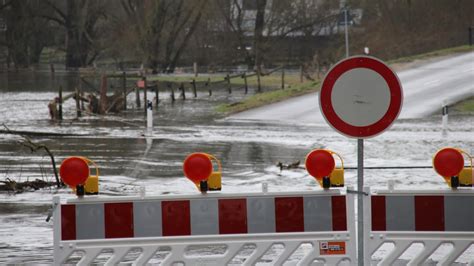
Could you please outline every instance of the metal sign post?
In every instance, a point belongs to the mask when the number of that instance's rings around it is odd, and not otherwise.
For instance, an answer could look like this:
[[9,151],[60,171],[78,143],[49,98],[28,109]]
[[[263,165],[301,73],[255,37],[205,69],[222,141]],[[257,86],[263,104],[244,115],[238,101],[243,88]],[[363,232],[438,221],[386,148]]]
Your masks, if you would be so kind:
[[[363,216],[364,218],[363,209],[363,194],[359,193],[357,196],[357,213],[358,235],[358,266],[364,266],[364,225]],[[364,175],[363,177],[364,171],[363,172],[364,164],[364,159],[363,161],[364,153],[364,139],[357,139],[357,166],[358,170],[357,189],[359,192],[363,192],[364,180]]]
[[374,137],[389,128],[400,112],[403,98],[402,87],[396,74],[383,62],[373,57],[367,56],[354,56],[342,60],[332,67],[323,80],[319,96],[320,108],[324,118],[333,129],[345,136],[357,139],[358,167],[357,197],[358,233],[358,265],[364,265],[364,237],[363,204],[364,196],[363,187],[364,183],[363,168],[364,138]]

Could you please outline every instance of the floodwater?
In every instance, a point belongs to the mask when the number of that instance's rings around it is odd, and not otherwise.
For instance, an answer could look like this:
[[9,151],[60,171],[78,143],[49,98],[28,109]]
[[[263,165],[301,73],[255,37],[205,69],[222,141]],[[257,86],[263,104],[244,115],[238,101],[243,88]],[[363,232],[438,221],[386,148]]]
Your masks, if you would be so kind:
[[[31,137],[32,141],[47,145],[54,154],[58,163],[68,156],[85,156],[96,162],[100,169],[100,188],[103,195],[137,195],[142,187],[146,188],[147,195],[197,193],[194,185],[183,177],[182,162],[188,153],[206,152],[214,155],[222,161],[223,173],[223,192],[261,191],[262,183],[267,183],[269,191],[320,190],[315,181],[303,169],[283,170],[281,174],[276,162],[290,163],[298,160],[302,162],[309,151],[316,148],[326,148],[338,152],[344,159],[345,166],[356,166],[356,141],[339,135],[325,124],[287,124],[234,121],[224,119],[213,112],[215,106],[220,103],[236,101],[244,97],[243,90],[234,90],[230,96],[224,88],[210,97],[203,90],[195,100],[190,93],[185,101],[179,99],[172,105],[168,93],[160,95],[161,102],[154,110],[154,128],[151,137],[144,137],[146,119],[143,110],[133,107],[133,95],[128,98],[129,109],[122,114],[101,117],[92,115],[75,120],[75,104],[71,101],[64,103],[65,120],[60,123],[49,121],[47,103],[57,95],[51,87],[62,84],[66,90],[72,90],[78,79],[74,74],[58,74],[54,81],[46,74],[23,73],[16,75],[0,74],[0,121],[13,130],[73,134],[77,136],[49,136]],[[448,132],[443,133],[440,115],[434,115],[426,118],[411,120],[399,120],[386,132],[374,138],[365,141],[365,166],[430,166],[432,157],[437,150],[445,146],[456,146],[474,155],[474,117],[467,115],[450,115]],[[37,262],[52,263],[52,222],[45,221],[53,195],[59,195],[63,198],[74,197],[67,189],[50,188],[34,192],[27,192],[18,194],[0,193],[0,263],[11,262]],[[19,181],[38,179],[53,180],[49,157],[41,151],[33,153],[19,144],[22,137],[3,134],[0,139],[0,181],[8,178]],[[442,179],[431,169],[365,170],[365,185],[375,189],[386,188],[388,180],[394,180],[397,189],[412,188],[434,189],[447,188]],[[346,185],[356,186],[356,171],[346,170]],[[469,259],[465,256],[457,260],[465,264]]]

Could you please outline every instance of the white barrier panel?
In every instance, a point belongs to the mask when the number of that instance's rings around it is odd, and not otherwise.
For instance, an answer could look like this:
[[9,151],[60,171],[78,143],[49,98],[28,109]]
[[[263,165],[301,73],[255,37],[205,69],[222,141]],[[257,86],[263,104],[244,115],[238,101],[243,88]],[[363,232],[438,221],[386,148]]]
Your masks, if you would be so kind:
[[91,197],[70,200],[62,205],[58,196],[54,198],[54,264],[68,263],[75,259],[80,266],[98,262],[111,265],[126,261],[139,265],[158,261],[163,265],[226,265],[231,262],[244,265],[252,265],[264,259],[275,265],[280,265],[294,257],[298,265],[309,265],[314,261],[323,262],[329,265],[337,265],[344,261],[352,264],[356,262],[354,207],[354,195],[342,195],[339,189],[321,192],[230,194],[182,195],[142,198],[136,197],[117,197],[111,198]]
[[[446,244],[452,245],[452,249],[441,256],[438,265],[452,265],[474,242],[474,191],[470,190],[404,191],[391,190],[374,192],[364,201],[365,251],[365,265],[370,265],[372,255],[383,245],[389,243],[394,246],[393,250],[386,255],[378,265],[391,265],[413,246],[418,245],[423,247],[417,252],[413,251],[408,265],[421,265],[441,247]],[[468,258],[470,265],[474,265],[474,255]]]

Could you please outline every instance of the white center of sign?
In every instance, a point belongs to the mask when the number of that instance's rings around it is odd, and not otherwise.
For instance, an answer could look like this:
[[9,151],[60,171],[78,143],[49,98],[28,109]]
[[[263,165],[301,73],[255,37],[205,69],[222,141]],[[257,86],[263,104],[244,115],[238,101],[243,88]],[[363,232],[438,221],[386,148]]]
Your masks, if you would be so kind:
[[372,125],[381,119],[387,112],[390,102],[390,90],[388,84],[382,76],[373,70],[366,68],[355,68],[344,73],[338,78],[333,87],[331,98],[333,108],[338,117],[350,125],[361,127]]

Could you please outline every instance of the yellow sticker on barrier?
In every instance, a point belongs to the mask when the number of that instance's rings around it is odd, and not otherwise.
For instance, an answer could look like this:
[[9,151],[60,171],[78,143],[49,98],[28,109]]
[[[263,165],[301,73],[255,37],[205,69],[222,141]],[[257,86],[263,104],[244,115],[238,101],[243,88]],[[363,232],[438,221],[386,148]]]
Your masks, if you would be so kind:
[[320,242],[320,254],[323,255],[342,255],[346,254],[346,243],[342,241],[338,242],[328,241],[324,241]]

